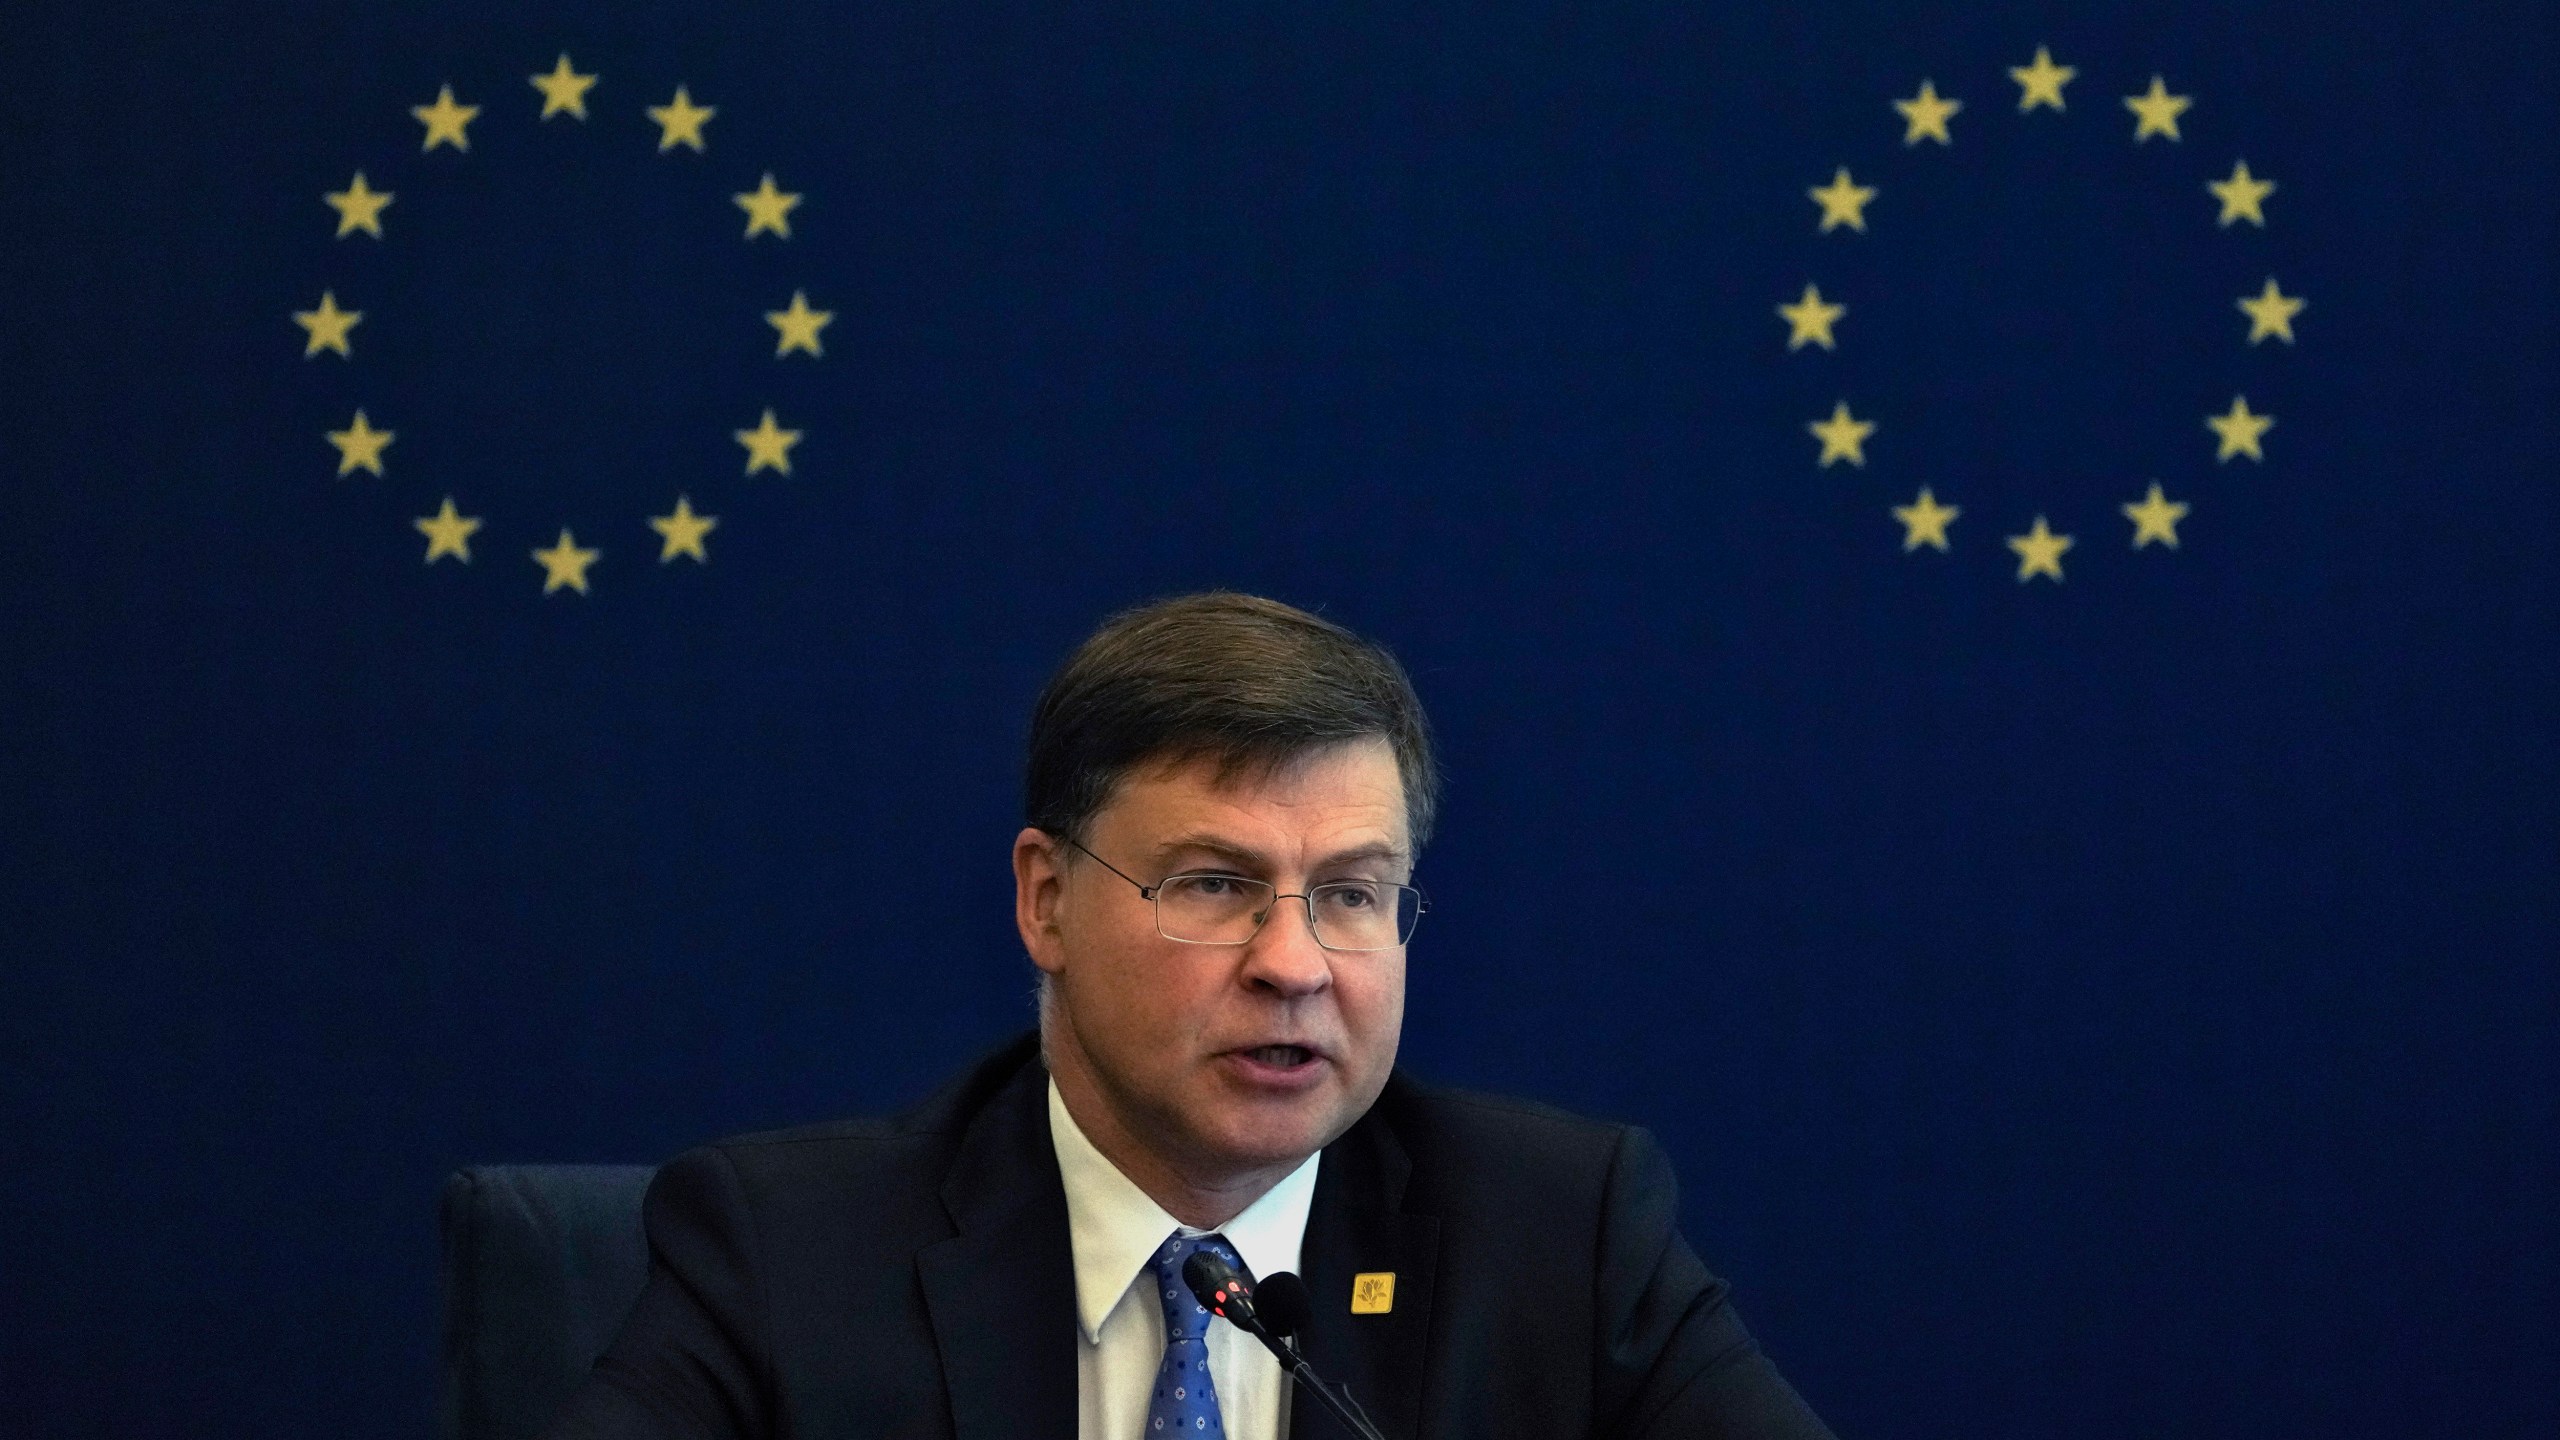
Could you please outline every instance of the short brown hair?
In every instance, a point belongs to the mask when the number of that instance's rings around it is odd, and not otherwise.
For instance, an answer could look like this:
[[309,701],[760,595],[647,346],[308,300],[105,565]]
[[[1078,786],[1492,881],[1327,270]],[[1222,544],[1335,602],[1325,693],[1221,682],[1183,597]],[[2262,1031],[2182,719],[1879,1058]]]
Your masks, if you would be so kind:
[[1401,775],[1412,841],[1418,851],[1432,829],[1439,783],[1424,713],[1404,669],[1387,649],[1334,623],[1277,601],[1226,590],[1157,601],[1113,616],[1077,649],[1049,681],[1032,713],[1025,781],[1026,824],[1055,836],[1076,840],[1130,770],[1142,763],[1214,758],[1222,780],[1275,768],[1311,750],[1373,735],[1389,742]]

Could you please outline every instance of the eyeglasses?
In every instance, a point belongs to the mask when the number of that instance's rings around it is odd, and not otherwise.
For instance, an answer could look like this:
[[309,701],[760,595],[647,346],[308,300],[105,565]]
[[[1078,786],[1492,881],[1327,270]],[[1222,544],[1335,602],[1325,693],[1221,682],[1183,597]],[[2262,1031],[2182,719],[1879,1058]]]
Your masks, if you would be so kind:
[[1267,882],[1221,873],[1181,873],[1149,886],[1124,873],[1071,837],[1066,842],[1133,886],[1155,906],[1159,935],[1181,943],[1234,946],[1250,942],[1281,899],[1300,899],[1306,903],[1311,933],[1322,948],[1338,951],[1374,951],[1395,948],[1407,943],[1429,901],[1416,887],[1381,881],[1339,881],[1317,885],[1302,894],[1284,894]]

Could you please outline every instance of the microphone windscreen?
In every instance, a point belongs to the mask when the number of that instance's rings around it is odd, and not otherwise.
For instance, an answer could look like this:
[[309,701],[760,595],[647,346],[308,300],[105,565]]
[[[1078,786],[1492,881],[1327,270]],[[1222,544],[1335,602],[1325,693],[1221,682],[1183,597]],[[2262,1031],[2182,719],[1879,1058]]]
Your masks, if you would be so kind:
[[1206,1248],[1196,1251],[1185,1260],[1182,1273],[1185,1283],[1201,1306],[1248,1329],[1258,1313],[1254,1301],[1255,1288],[1249,1276]]
[[1311,1322],[1313,1309],[1311,1296],[1304,1282],[1293,1272],[1281,1271],[1264,1278],[1256,1290],[1256,1301],[1260,1319],[1274,1335],[1284,1338],[1300,1332]]

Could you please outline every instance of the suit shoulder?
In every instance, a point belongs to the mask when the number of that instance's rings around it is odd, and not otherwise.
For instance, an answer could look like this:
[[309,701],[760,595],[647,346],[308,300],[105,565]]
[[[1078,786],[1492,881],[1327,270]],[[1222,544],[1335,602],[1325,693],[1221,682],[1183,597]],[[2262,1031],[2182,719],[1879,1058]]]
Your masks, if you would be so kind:
[[902,1114],[872,1117],[855,1117],[736,1135],[711,1142],[712,1147],[737,1154],[811,1147],[909,1142],[950,1132],[933,1127],[920,1127],[912,1123],[913,1116]]
[[1379,1102],[1395,1119],[1416,1124],[1424,1128],[1512,1141],[1614,1149],[1634,1127],[1624,1123],[1581,1115],[1536,1100],[1428,1084],[1398,1072]]
[[1026,1065],[1037,1066],[1036,1046],[1017,1039],[967,1071],[915,1107],[892,1115],[851,1118],[743,1134],[718,1140],[680,1157],[677,1163],[698,1163],[718,1156],[754,1189],[757,1179],[834,1174],[850,1171],[931,1172],[948,1161],[983,1110],[1006,1086],[1021,1080]]
[[1532,1100],[1428,1085],[1399,1074],[1381,1096],[1378,1113],[1412,1156],[1417,1176],[1442,1175],[1480,1182],[1498,1177],[1503,1185],[1557,1186],[1580,1190],[1604,1185],[1609,1168],[1639,1131],[1631,1125],[1584,1116]]

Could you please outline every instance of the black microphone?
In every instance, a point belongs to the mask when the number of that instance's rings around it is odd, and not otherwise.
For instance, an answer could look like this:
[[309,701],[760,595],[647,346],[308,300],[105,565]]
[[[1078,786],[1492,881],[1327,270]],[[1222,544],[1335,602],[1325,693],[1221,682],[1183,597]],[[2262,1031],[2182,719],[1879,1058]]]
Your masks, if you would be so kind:
[[1205,1248],[1196,1251],[1184,1262],[1183,1279],[1199,1304],[1260,1341],[1301,1388],[1361,1440],[1385,1440],[1344,1387],[1325,1382],[1283,1337],[1301,1331],[1312,1317],[1312,1304],[1302,1280],[1288,1272],[1277,1272],[1262,1285],[1259,1304],[1252,1276]]
[[1261,1338],[1266,1334],[1254,1302],[1254,1285],[1250,1276],[1207,1248],[1195,1250],[1183,1265],[1183,1278],[1196,1299],[1212,1313],[1226,1319],[1249,1334]]

